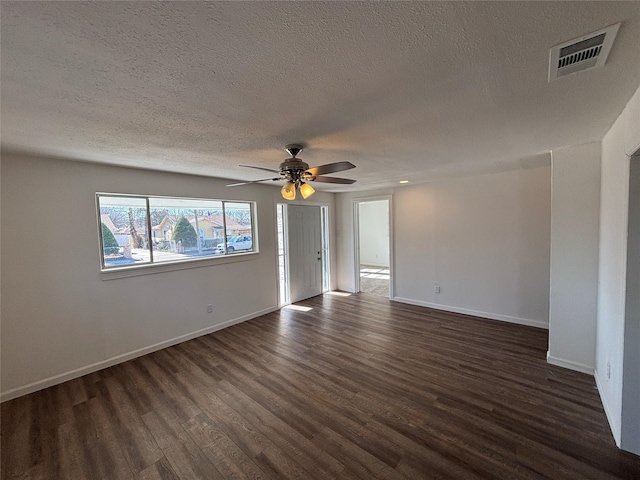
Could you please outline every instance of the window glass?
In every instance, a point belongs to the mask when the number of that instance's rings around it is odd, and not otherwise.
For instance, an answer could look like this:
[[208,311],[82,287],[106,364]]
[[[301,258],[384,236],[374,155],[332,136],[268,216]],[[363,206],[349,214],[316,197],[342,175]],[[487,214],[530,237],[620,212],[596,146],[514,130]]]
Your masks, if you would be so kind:
[[230,254],[256,251],[253,226],[254,202],[227,202],[219,200],[96,194],[99,213],[101,254],[103,269],[141,264],[189,261]]
[[285,249],[286,245],[285,239],[286,235],[286,206],[283,204],[277,204],[277,228],[278,250],[279,285],[280,306],[287,305],[289,302],[289,289],[288,270],[286,262],[287,258]]
[[151,262],[148,245],[148,235],[147,206],[145,198],[131,197],[99,196],[100,230],[103,263],[104,267],[124,266],[134,264],[145,264]]
[[224,202],[224,209],[225,231],[226,242],[223,241],[217,248],[222,253],[231,254],[255,250],[253,242],[253,224],[251,203],[245,202]]
[[150,197],[149,201],[152,237],[152,244],[154,263],[177,261],[217,255],[220,253],[217,248],[224,240],[224,230],[222,217],[223,207],[223,201],[156,198]]

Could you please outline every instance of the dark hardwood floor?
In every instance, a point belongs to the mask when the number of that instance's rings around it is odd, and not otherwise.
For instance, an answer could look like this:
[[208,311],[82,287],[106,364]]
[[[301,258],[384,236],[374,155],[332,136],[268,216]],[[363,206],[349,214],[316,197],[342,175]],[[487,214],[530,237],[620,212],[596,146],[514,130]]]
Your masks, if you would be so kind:
[[616,449],[592,377],[546,364],[547,332],[539,329],[446,313],[392,302],[381,297],[362,294],[345,297],[326,295],[301,302],[310,312],[284,310],[1,404],[1,479],[215,479],[219,478],[388,479],[640,479],[640,457]]

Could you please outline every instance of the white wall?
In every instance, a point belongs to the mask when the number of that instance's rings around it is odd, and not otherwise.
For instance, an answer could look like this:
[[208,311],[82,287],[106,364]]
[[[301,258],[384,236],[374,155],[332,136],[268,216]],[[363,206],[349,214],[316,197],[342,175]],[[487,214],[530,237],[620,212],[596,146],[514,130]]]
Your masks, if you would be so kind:
[[[503,320],[544,327],[548,325],[549,301],[550,197],[550,166],[463,178],[459,178],[415,186],[408,185],[394,189],[393,196],[394,300]],[[361,197],[388,194],[389,191],[337,194],[339,261],[338,287],[351,292],[354,288],[352,255],[353,249],[353,201]],[[441,286],[441,294],[434,294],[435,284]]]
[[622,400],[621,445],[627,450],[640,455],[640,151],[638,157],[632,157],[630,164],[629,205],[627,257],[626,300],[625,309],[623,383]]
[[[640,90],[638,90],[614,124],[602,140],[602,153],[599,258],[599,271],[595,377],[607,416],[615,439],[618,445],[625,448],[621,441],[621,433],[624,351],[625,309],[625,294],[627,278],[627,234],[629,203],[629,177],[630,165],[629,156],[640,146]],[[640,379],[629,378],[624,380],[637,383]],[[610,377],[607,375],[610,365]]]
[[389,218],[388,201],[384,200],[365,202],[359,204],[359,246],[360,264],[385,267],[389,267]]
[[[275,203],[282,201],[277,187],[257,185],[225,189],[224,180],[50,159],[43,159],[4,153],[2,160],[1,188],[2,224],[1,287],[2,291],[1,388],[3,399],[15,397],[168,345],[277,308],[277,265],[275,235]],[[95,192],[106,192],[247,200],[256,201],[260,254],[243,257],[243,261],[104,281],[100,274],[95,198]],[[317,192],[312,200],[333,206],[334,195]],[[214,305],[213,315],[206,312],[206,304]]]
[[599,226],[601,151],[600,142],[586,144],[553,150],[552,161],[551,239],[549,339],[548,361],[553,364],[592,374],[595,364]]

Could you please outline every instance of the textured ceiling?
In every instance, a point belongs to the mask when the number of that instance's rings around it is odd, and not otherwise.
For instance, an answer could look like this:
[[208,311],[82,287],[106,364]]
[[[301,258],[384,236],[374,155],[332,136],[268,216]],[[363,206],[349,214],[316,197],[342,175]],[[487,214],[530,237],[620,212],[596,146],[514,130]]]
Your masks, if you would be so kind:
[[[244,163],[274,168],[287,156],[282,149],[287,143],[304,142],[308,147],[300,156],[312,166],[346,159],[358,167],[341,175],[359,180],[352,186],[317,185],[321,190],[340,191],[395,185],[404,178],[419,183],[446,176],[511,169],[533,164],[553,148],[601,139],[640,83],[640,2],[74,2],[1,2],[1,126],[2,148],[91,161],[237,179],[265,178],[260,171],[237,167]],[[547,83],[549,50],[552,46],[618,22],[623,22],[606,66]]]

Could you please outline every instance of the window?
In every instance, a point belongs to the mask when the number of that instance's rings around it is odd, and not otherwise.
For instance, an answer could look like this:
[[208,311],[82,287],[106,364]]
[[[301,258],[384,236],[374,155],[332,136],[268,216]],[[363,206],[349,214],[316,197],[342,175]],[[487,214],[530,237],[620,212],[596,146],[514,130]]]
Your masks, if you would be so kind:
[[277,229],[278,251],[279,281],[280,306],[289,305],[289,282],[286,247],[287,249],[286,211],[287,206],[283,204],[277,204]]
[[106,194],[96,194],[99,225],[101,263],[103,269],[201,260],[209,258],[257,251],[254,228],[254,216],[255,206],[253,202],[230,202],[217,200]]

